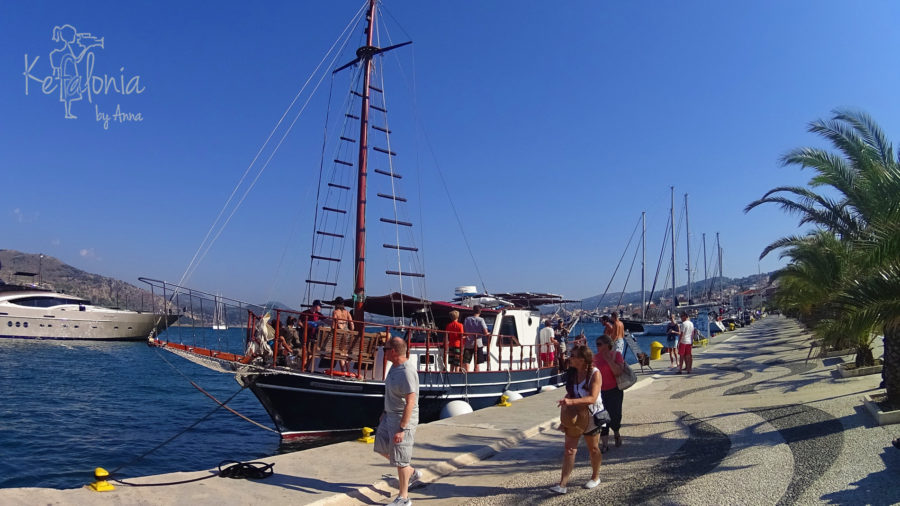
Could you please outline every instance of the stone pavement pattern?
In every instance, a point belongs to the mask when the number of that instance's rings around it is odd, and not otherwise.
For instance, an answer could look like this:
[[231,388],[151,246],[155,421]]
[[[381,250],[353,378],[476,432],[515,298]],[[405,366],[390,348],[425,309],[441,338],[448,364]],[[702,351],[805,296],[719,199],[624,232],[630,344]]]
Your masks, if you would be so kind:
[[[556,496],[546,489],[558,481],[563,438],[556,428],[556,402],[564,393],[555,391],[519,400],[510,408],[492,408],[419,427],[413,463],[425,470],[426,485],[410,492],[415,505],[492,504],[900,504],[900,453],[889,442],[900,435],[900,425],[879,427],[862,406],[861,395],[876,391],[881,375],[842,379],[833,376],[834,364],[853,357],[806,360],[811,337],[791,320],[771,316],[743,329],[718,336],[709,347],[696,351],[692,375],[673,375],[666,359],[653,362],[658,374],[643,379],[625,394],[622,448],[611,447],[604,457],[600,486],[590,491],[580,487],[591,475],[583,442],[566,496]],[[120,486],[113,492],[100,494],[83,489],[63,490],[25,488],[0,490],[0,504],[190,504],[194,505],[267,504],[384,504],[397,495],[391,480],[378,480],[381,475],[395,471],[367,445],[352,442],[259,460],[276,463],[274,476],[257,482],[216,478],[181,485],[141,488]],[[129,479],[139,483],[160,483],[210,476],[211,470]]]

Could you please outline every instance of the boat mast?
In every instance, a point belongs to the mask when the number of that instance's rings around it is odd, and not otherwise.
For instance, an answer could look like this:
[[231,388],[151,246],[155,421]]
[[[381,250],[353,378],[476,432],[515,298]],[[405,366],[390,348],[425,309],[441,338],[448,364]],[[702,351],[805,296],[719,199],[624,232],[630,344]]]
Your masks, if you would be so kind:
[[704,260],[704,283],[703,285],[707,301],[709,300],[708,277],[707,266],[707,253],[706,246],[705,233],[702,233],[703,250]]
[[722,275],[723,277],[722,268],[722,251],[719,240],[719,232],[716,232],[716,243],[718,259],[718,266],[720,298],[724,298],[723,287],[723,282]]
[[677,305],[676,284],[676,252],[675,247],[676,243],[675,238],[675,232],[674,195],[674,186],[670,186],[671,194],[671,205],[670,209],[671,219],[671,249],[672,253],[671,258],[672,282],[672,314],[675,314]]
[[646,212],[642,212],[642,266],[641,289],[642,304],[641,305],[641,320],[646,321],[645,315],[646,303],[645,281],[646,267]]
[[688,195],[686,192],[684,195],[685,216],[686,224],[686,235],[687,257],[687,298],[688,304],[692,304],[691,277],[691,257],[689,220],[688,211]]
[[360,131],[359,140],[356,229],[355,252],[354,300],[354,319],[363,320],[363,307],[365,295],[365,262],[366,240],[366,194],[367,172],[367,143],[372,57],[377,53],[377,49],[373,45],[373,38],[376,0],[370,0],[367,14],[366,45],[357,49],[357,55],[363,66],[363,85],[361,93]]

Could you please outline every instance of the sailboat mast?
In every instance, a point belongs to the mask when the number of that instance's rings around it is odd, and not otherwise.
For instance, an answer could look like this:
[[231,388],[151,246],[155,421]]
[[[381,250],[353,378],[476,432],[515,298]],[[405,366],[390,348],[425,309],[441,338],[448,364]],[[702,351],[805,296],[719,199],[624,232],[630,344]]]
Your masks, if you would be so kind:
[[370,0],[367,15],[366,46],[358,49],[357,54],[363,67],[363,86],[361,92],[360,130],[359,141],[356,228],[355,255],[354,298],[354,319],[363,320],[363,308],[365,293],[365,262],[366,240],[366,203],[367,159],[368,145],[367,141],[372,60],[374,53],[373,38],[376,0]]
[[688,194],[684,193],[684,199],[686,228],[687,264],[687,298],[688,304],[692,304],[691,278],[691,257],[689,220],[688,209]]
[[719,288],[720,292],[720,298],[723,298],[723,285],[722,274],[722,260],[721,256],[722,252],[719,240],[719,232],[716,232],[716,242],[718,261]]
[[709,300],[708,278],[707,265],[707,252],[706,247],[705,232],[702,235],[703,248],[704,264],[704,282],[703,286],[707,300]]
[[645,286],[646,264],[646,212],[642,212],[642,264],[641,287],[641,296],[642,300],[641,309],[641,320],[645,322],[646,297]]
[[671,258],[672,284],[672,314],[675,314],[677,306],[676,283],[676,251],[675,230],[676,228],[675,223],[674,202],[675,204],[674,193],[674,186],[670,186],[671,194],[671,205],[670,209],[671,219],[671,249],[672,253]]

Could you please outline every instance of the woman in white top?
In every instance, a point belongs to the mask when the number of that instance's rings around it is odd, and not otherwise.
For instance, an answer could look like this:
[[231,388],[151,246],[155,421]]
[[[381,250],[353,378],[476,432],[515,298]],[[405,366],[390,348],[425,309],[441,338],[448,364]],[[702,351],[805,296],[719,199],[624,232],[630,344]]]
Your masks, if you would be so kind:
[[[602,380],[599,370],[593,366],[593,353],[586,345],[580,345],[573,348],[570,358],[571,367],[568,372],[567,389],[566,397],[558,402],[559,407],[570,406],[587,407],[590,414],[590,420],[583,434],[584,440],[590,452],[592,471],[591,479],[585,483],[584,488],[592,489],[600,483],[599,474],[602,458],[599,446],[599,434],[601,427],[596,424],[593,415],[604,410],[600,394]],[[560,482],[549,490],[559,494],[566,494],[569,477],[574,467],[579,437],[571,436],[567,433],[565,437],[565,450]]]

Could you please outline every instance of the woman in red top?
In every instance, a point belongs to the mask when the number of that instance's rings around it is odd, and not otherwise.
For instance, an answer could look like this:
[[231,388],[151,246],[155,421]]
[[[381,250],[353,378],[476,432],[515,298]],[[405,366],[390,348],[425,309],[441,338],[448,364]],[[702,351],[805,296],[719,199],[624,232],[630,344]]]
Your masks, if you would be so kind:
[[448,348],[448,361],[451,366],[451,371],[461,371],[460,360],[462,343],[462,339],[464,328],[462,324],[458,322],[459,316],[459,312],[454,310],[449,313],[451,321],[445,329],[447,331],[445,344]]
[[597,353],[594,357],[594,365],[600,370],[602,381],[600,394],[604,405],[612,420],[601,429],[601,452],[606,452],[608,448],[608,438],[610,427],[614,431],[615,447],[621,446],[620,430],[622,417],[623,391],[619,389],[616,380],[616,376],[622,374],[624,361],[623,355],[614,349],[613,340],[607,335],[602,335],[596,339]]

